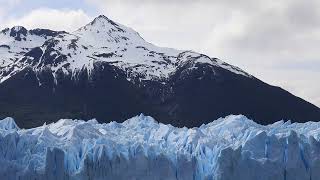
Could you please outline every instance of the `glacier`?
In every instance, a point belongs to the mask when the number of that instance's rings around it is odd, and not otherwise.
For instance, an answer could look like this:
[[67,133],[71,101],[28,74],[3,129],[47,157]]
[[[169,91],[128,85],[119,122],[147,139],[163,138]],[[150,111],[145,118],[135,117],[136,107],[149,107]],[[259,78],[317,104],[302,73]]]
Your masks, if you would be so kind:
[[57,122],[30,129],[20,129],[12,118],[6,118],[0,121],[0,179],[14,180],[19,179],[89,179],[103,179],[118,180],[135,179],[158,180],[162,179],[169,180],[258,180],[315,180],[320,179],[320,122],[295,123],[281,121],[266,126],[260,125],[242,115],[232,115],[218,119],[208,124],[193,128],[180,128],[159,123],[151,117],[141,114],[122,123],[113,122],[101,124],[94,119],[87,121],[80,120],[62,119]]

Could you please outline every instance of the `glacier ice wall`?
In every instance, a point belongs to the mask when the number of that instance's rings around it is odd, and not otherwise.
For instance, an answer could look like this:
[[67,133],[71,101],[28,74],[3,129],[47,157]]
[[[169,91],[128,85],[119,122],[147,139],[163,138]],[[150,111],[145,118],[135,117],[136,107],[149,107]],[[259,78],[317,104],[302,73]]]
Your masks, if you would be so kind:
[[158,180],[162,179],[169,180],[236,180],[315,180],[320,179],[320,144],[319,139],[320,123],[310,122],[302,124],[280,121],[271,125],[265,126],[257,124],[241,115],[222,118],[197,128],[177,128],[170,125],[165,125],[157,122],[151,117],[140,115],[121,123],[112,122],[107,124],[99,124],[96,120],[84,121],[63,119],[55,123],[31,129],[20,129],[11,117],[0,121],[0,175],[1,179],[100,179],[120,180],[135,179]]

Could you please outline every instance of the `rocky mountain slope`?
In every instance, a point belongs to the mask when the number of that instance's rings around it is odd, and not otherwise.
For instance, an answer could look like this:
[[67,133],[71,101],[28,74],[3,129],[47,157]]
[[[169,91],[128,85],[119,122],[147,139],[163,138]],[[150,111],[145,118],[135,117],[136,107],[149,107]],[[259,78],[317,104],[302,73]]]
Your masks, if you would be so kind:
[[278,87],[270,86],[235,66],[230,65],[216,58],[212,58],[192,51],[184,51],[158,47],[145,41],[138,33],[131,29],[113,21],[102,15],[96,18],[90,23],[74,32],[59,32],[42,29],[28,30],[22,27],[14,27],[0,32],[0,117],[16,117],[19,127],[33,127],[62,118],[76,118],[87,119],[96,118],[101,122],[109,122],[113,120],[122,121],[141,112],[154,116],[160,121],[178,126],[194,127],[209,122],[213,119],[231,114],[243,114],[263,124],[274,122],[283,119],[289,119],[297,121],[320,120],[320,109]]

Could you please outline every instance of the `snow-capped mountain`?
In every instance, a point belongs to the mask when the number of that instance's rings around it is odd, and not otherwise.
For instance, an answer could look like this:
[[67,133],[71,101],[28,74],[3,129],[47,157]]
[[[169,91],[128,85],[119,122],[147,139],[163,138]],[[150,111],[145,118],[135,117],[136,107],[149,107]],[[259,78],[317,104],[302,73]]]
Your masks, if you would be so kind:
[[75,179],[79,180],[96,179],[110,179],[125,180],[129,179],[150,180],[190,180],[236,180],[317,180],[320,176],[320,149],[319,122],[295,123],[281,121],[265,126],[257,124],[243,116],[228,116],[199,127],[190,129],[186,128],[180,128],[156,122],[152,117],[141,115],[127,120],[122,123],[112,122],[105,124],[100,124],[95,120],[88,121],[64,119],[57,122],[30,129],[20,129],[11,117],[0,121],[0,161],[1,165],[0,172],[1,179],[53,179]]
[[[87,25],[72,33],[63,33],[59,32],[53,33],[50,39],[46,41],[44,40],[50,36],[33,35],[31,29],[30,34],[24,27],[14,27],[10,33],[8,43],[5,41],[2,46],[5,48],[12,47],[15,53],[7,56],[10,60],[4,59],[1,66],[3,74],[0,81],[4,81],[27,67],[32,67],[33,71],[40,72],[49,68],[52,72],[52,76],[56,77],[58,71],[62,71],[66,75],[70,75],[77,80],[77,72],[81,71],[85,69],[88,74],[88,78],[90,78],[90,72],[94,69],[93,64],[97,62],[107,62],[127,72],[129,81],[140,80],[138,81],[158,79],[165,81],[177,68],[192,59],[192,63],[206,63],[215,66],[222,67],[235,73],[250,77],[250,75],[236,67],[227,64],[217,59],[212,59],[204,55],[189,51],[180,51],[173,49],[157,47],[145,41],[138,33],[131,29],[122,25],[116,23],[104,16],[99,16]],[[7,35],[6,30],[4,30],[4,35]],[[23,51],[24,49],[32,51]],[[40,78],[38,83],[41,84]],[[57,79],[54,80],[57,84]]]
[[18,124],[24,127],[38,126],[42,123],[68,117],[85,119],[96,118],[100,121],[106,121],[115,120],[122,121],[141,112],[147,113],[166,123],[170,123],[179,126],[196,126],[208,122],[212,119],[231,114],[243,114],[262,123],[269,123],[281,119],[304,120],[318,120],[320,116],[320,110],[315,106],[296,97],[281,89],[264,83],[237,67],[228,64],[216,58],[212,58],[192,51],[185,51],[159,47],[147,42],[136,32],[132,29],[115,22],[102,15],[96,18],[90,23],[73,32],[58,32],[40,29],[28,30],[22,27],[14,27],[0,32],[0,117],[13,116],[20,120]]
[[[47,40],[64,32],[58,32],[45,29],[36,29],[28,31],[28,30],[23,27],[19,26],[17,26],[10,29],[9,28],[5,29],[0,32],[0,37],[1,41],[0,48],[0,52],[1,56],[0,61],[0,69],[4,69],[3,68],[8,66],[17,61],[33,48],[40,46]],[[5,80],[3,75],[1,75],[1,79],[0,80],[1,82]]]

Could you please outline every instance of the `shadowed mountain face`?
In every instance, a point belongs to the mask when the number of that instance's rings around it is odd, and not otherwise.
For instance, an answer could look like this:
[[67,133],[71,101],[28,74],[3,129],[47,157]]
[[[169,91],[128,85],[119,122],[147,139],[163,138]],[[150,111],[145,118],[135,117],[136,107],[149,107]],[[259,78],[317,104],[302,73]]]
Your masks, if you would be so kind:
[[205,55],[190,51],[182,51],[166,48],[157,47],[143,40],[138,33],[103,16],[99,16],[94,21],[72,33],[51,31],[42,29],[28,30],[22,27],[16,27],[0,31],[0,118],[10,116],[15,118],[19,127],[32,127],[55,121],[62,118],[76,118],[87,119],[96,118],[99,122],[122,121],[142,112],[152,116],[161,122],[181,126],[193,127],[230,114],[242,114],[254,119],[260,124],[268,124],[283,119],[306,121],[320,119],[320,112],[319,108],[295,96],[280,88],[268,85],[240,69],[215,58],[211,58]]

